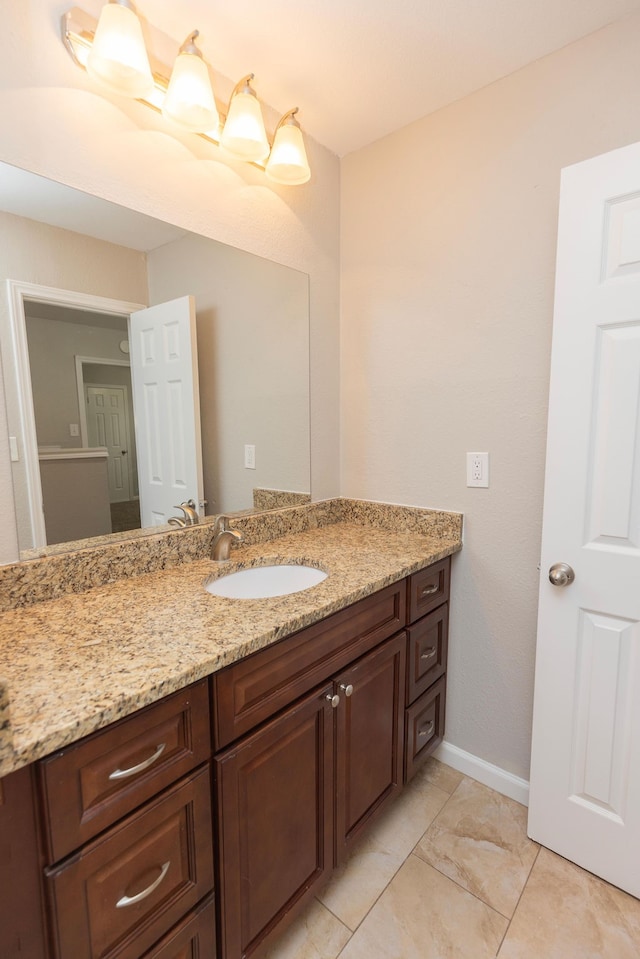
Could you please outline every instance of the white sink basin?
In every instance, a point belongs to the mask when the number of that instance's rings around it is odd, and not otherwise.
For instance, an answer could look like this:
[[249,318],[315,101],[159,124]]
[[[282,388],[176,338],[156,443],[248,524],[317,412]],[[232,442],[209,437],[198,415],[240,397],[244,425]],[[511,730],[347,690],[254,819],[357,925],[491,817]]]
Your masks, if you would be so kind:
[[299,565],[273,565],[247,568],[215,578],[205,584],[205,589],[214,596],[241,599],[254,599],[281,596],[305,590],[323,581],[328,574],[314,567]]

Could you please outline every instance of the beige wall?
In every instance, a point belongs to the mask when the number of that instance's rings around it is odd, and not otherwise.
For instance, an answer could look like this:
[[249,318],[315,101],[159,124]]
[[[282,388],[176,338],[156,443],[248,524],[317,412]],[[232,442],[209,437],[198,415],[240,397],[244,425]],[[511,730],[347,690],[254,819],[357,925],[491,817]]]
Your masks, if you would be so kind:
[[[60,40],[60,15],[69,6],[53,0],[32,0],[28,3],[12,3],[3,11],[2,56],[0,60],[0,159],[295,268],[310,274],[311,359],[312,487],[317,497],[338,493],[339,377],[338,257],[339,249],[339,162],[333,154],[306,138],[313,180],[303,188],[269,186],[262,172],[248,165],[222,162],[217,150],[195,136],[174,137],[160,115],[139,104],[98,94],[85,74],[73,65]],[[0,427],[0,509],[7,508],[6,436]],[[103,0],[86,0],[82,8],[97,14]],[[268,128],[273,129],[278,116],[272,110],[268,115]],[[7,540],[0,531],[0,554]]]
[[[640,139],[640,85],[637,81],[640,19],[636,17],[601,31],[345,159],[342,165],[342,494],[464,511],[465,547],[454,566],[448,698],[448,741],[525,779],[528,774],[547,398],[560,167]],[[487,451],[491,454],[491,489],[466,489],[465,451]]]
[[[147,302],[147,280],[145,254],[6,213],[0,213],[0,282],[8,279],[138,303]],[[18,490],[24,489],[26,482],[23,459],[12,465],[2,448],[6,440],[6,415],[12,424],[18,423],[17,387],[13,372],[8,326],[8,299],[4,288],[0,295],[0,349],[2,353],[2,364],[0,368],[0,512],[4,519],[0,527],[0,564],[18,557],[16,533],[11,521],[14,511],[13,484],[2,479],[4,472],[13,473],[13,482]],[[26,497],[15,497],[17,524],[21,531],[22,548],[28,548],[30,523],[28,516]],[[77,403],[72,395],[71,406],[76,412],[74,417],[67,409],[68,423],[77,422]],[[50,434],[50,439],[38,436],[41,443],[63,442]],[[56,375],[60,375],[62,371],[57,363]],[[69,436],[67,446],[74,443]]]
[[[254,486],[309,492],[309,300],[307,275],[248,253],[190,234],[160,247],[147,255],[150,305],[191,293],[195,297],[203,459],[204,489],[208,515],[251,507]],[[256,470],[244,468],[244,444],[256,447]]]
[[[120,360],[124,358],[118,346],[127,332],[38,317],[35,304],[34,315],[26,319],[30,371],[38,445],[59,445],[65,448],[82,447],[82,438],[70,436],[70,424],[80,424],[75,356],[96,357]],[[85,377],[85,382],[114,385],[118,377],[123,385],[128,382],[130,391],[130,372],[126,368],[124,381],[117,366],[109,368],[115,372],[108,380]],[[99,367],[101,373],[105,372],[105,367]]]

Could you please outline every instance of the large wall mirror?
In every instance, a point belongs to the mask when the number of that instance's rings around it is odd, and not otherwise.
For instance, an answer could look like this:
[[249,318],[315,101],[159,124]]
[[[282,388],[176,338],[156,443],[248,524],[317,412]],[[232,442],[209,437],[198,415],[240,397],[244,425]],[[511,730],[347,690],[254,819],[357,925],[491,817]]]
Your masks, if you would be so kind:
[[131,318],[141,309],[180,301],[192,304],[197,431],[201,440],[201,490],[184,488],[184,497],[205,500],[207,514],[286,505],[310,500],[309,363],[309,277],[295,270],[183,230],[0,163],[0,345],[20,555],[27,558],[45,547],[74,548],[80,540],[102,535],[138,535],[141,526],[166,522],[160,514],[150,521],[145,513],[142,476],[145,466],[170,440],[170,462],[190,429],[171,414],[170,422],[135,402],[136,370],[132,381]]

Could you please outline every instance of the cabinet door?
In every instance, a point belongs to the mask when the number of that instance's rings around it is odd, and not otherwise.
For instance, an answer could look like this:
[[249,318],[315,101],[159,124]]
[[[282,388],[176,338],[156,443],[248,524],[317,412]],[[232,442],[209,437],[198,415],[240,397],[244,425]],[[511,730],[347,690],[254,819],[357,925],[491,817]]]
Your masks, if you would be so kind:
[[44,959],[46,952],[44,942],[43,915],[40,880],[40,856],[38,848],[32,773],[32,767],[25,767],[0,779],[0,956],[4,959]]
[[359,660],[336,679],[336,693],[341,697],[336,712],[337,736],[337,760],[336,780],[337,800],[336,845],[335,849],[336,863],[341,861],[350,845],[365,825],[402,786],[403,778],[404,695],[405,677],[406,633],[402,632]]
[[218,808],[219,878],[222,954],[227,959],[241,959],[263,950],[276,924],[302,904],[332,868],[333,806],[333,714],[330,685],[306,697],[214,760]]

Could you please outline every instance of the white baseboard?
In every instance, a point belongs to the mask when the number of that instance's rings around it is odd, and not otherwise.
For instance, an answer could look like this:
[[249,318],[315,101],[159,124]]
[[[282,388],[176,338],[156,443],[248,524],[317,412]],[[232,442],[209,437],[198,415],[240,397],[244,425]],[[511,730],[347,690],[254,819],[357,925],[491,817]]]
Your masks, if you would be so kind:
[[447,742],[443,741],[435,752],[434,757],[447,765],[504,795],[515,800],[528,807],[529,793],[529,782],[506,771],[501,768],[490,763]]

